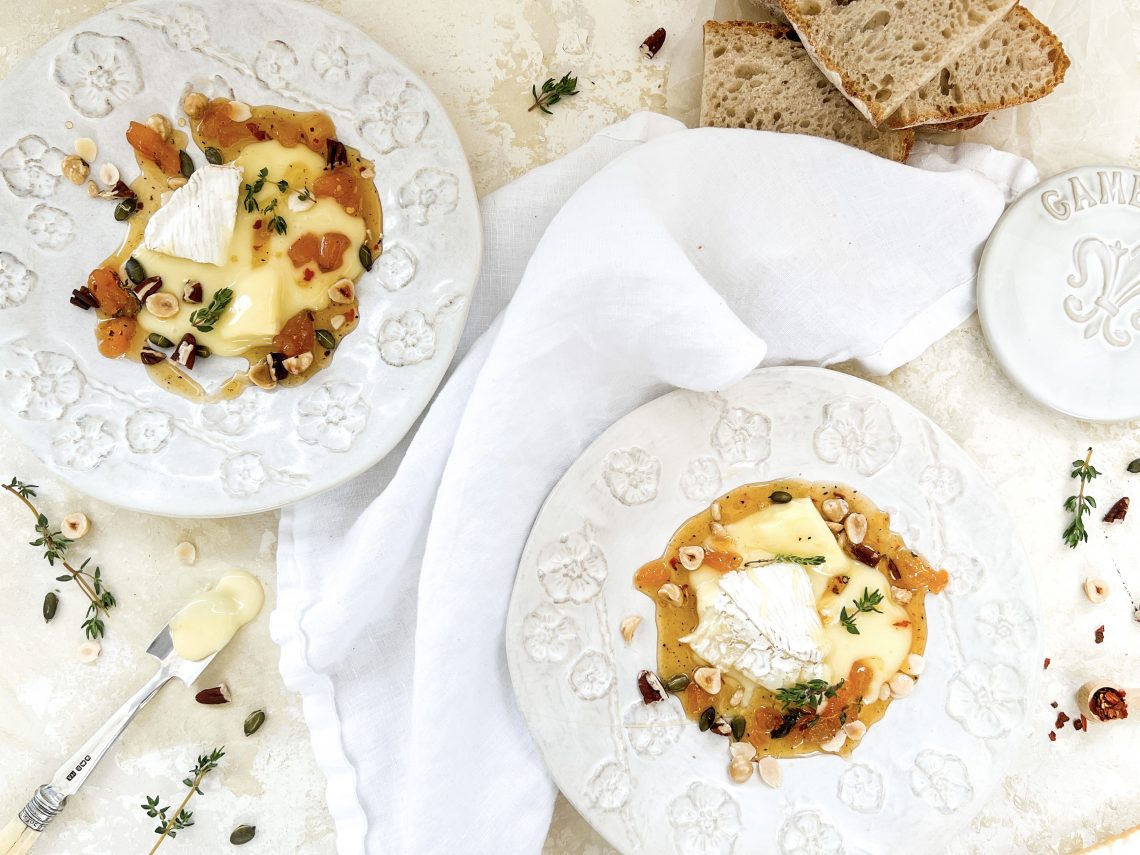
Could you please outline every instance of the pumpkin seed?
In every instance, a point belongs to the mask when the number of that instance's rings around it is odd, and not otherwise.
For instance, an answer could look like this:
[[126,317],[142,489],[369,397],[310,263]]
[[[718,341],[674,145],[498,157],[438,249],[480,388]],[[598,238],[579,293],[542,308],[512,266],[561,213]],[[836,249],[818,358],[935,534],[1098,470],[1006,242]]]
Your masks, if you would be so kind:
[[769,497],[772,502],[778,504],[785,504],[791,502],[793,498],[789,492],[781,490],[772,492]]
[[253,735],[261,728],[265,721],[266,715],[263,710],[256,710],[247,717],[244,723],[244,732],[247,737]]
[[251,841],[256,836],[256,827],[248,825],[239,825],[231,834],[229,839],[231,844],[235,845],[242,845]]
[[709,707],[702,712],[698,722],[700,731],[705,732],[711,728],[716,716],[715,708]]
[[179,154],[180,162],[180,168],[181,174],[188,179],[195,171],[195,167],[191,158],[185,150],[180,150]]
[[742,716],[736,716],[731,719],[730,725],[733,738],[736,741],[741,741],[744,736],[746,728],[746,719]]
[[207,347],[203,345],[195,345],[195,353],[197,357],[203,359],[207,358],[211,355],[211,351]]
[[117,221],[125,221],[137,210],[138,206],[137,197],[132,196],[123,199],[117,204],[114,210],[114,216]]
[[128,279],[136,285],[142,282],[146,277],[145,271],[140,262],[132,256],[125,262],[125,271]]
[[336,350],[337,342],[332,333],[327,330],[321,329],[317,329],[314,334],[317,342],[324,348],[329,351]]
[[360,263],[366,271],[370,271],[373,265],[374,259],[373,253],[367,245],[361,245],[358,255]]
[[45,595],[42,611],[45,622],[49,622],[55,617],[58,606],[58,595],[54,592],[50,592]]
[[675,694],[684,691],[690,683],[690,678],[683,673],[667,679],[664,683],[665,688],[670,692]]
[[219,149],[211,146],[206,148],[203,152],[208,163],[215,165],[221,165],[223,162],[223,156]]
[[1127,467],[1127,472],[1135,474],[1140,472],[1140,458],[1137,458],[1129,463]]
[[160,348],[171,348],[175,345],[172,341],[158,333],[153,333],[148,336],[148,341],[153,345]]

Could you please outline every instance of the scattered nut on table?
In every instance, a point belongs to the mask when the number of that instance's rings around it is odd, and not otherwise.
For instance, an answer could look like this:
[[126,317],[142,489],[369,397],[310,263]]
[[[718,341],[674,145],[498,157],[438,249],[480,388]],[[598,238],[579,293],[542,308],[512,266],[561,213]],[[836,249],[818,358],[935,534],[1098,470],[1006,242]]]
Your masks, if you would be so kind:
[[1083,588],[1086,596],[1092,603],[1097,604],[1103,603],[1109,596],[1110,589],[1108,583],[1103,580],[1090,577],[1084,581]]
[[627,644],[632,643],[633,638],[642,620],[640,616],[633,615],[625,618],[621,621],[619,628],[623,638]]
[[80,662],[85,663],[92,663],[98,658],[101,652],[101,644],[96,641],[86,641],[77,647],[77,656]]
[[192,542],[184,541],[175,546],[175,556],[177,560],[186,565],[192,565],[196,562],[197,556],[197,548]]
[[69,540],[78,540],[87,534],[90,529],[90,522],[86,515],[80,512],[75,512],[69,514],[62,519],[62,533]]

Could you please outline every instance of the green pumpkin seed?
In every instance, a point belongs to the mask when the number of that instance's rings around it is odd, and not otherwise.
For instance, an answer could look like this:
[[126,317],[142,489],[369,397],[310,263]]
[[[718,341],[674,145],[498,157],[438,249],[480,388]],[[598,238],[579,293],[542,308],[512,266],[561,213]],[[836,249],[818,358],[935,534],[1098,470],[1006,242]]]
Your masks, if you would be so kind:
[[128,279],[136,285],[142,282],[146,277],[145,271],[140,262],[132,256],[125,262],[125,271]]
[[263,710],[256,710],[247,717],[244,723],[244,732],[247,737],[253,735],[261,728],[265,721],[266,715]]
[[148,342],[157,347],[162,348],[171,348],[175,345],[172,341],[158,333],[153,333],[148,336]]
[[742,716],[736,716],[731,719],[730,723],[733,739],[736,741],[741,741],[744,736],[746,728],[746,719]]
[[1127,472],[1135,474],[1140,472],[1140,458],[1137,458],[1129,463],[1127,467]]
[[685,690],[690,683],[690,679],[686,674],[681,674],[670,678],[664,682],[664,687],[671,693],[677,694]]
[[240,825],[231,834],[229,840],[232,845],[242,845],[251,841],[256,836],[256,826]]
[[188,179],[195,171],[195,167],[191,158],[185,150],[181,150],[179,153],[180,163],[180,168],[181,174]]
[[770,494],[769,498],[773,503],[780,504],[785,504],[791,502],[793,498],[790,493],[782,490],[778,490]]
[[367,271],[371,271],[374,261],[374,257],[372,252],[367,245],[361,245],[358,255],[362,267]]
[[49,592],[44,598],[42,611],[45,622],[49,622],[55,617],[58,606],[58,595],[54,592]]
[[215,147],[207,147],[203,152],[208,163],[216,165],[220,165],[224,162],[222,153]]
[[211,352],[206,346],[202,345],[196,345],[195,350],[196,357],[201,359],[210,358]]
[[324,348],[330,351],[335,350],[337,343],[336,339],[330,331],[318,328],[315,332],[315,340]]
[[116,206],[114,210],[114,216],[117,221],[125,221],[137,210],[138,206],[137,198],[132,196],[121,200]]
[[698,722],[700,731],[705,732],[711,728],[716,716],[715,708],[709,707],[702,712]]

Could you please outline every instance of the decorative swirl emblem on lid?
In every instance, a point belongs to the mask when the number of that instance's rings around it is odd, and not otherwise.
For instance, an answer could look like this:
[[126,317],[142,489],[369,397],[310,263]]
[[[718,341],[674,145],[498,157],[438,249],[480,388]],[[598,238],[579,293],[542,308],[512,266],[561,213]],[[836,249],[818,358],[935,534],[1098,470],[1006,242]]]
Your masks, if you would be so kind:
[[1140,243],[1127,247],[1120,241],[1109,242],[1097,236],[1088,236],[1078,241],[1073,250],[1073,260],[1076,271],[1066,279],[1069,287],[1082,292],[1064,297],[1063,308],[1068,318],[1078,324],[1084,324],[1084,338],[1089,340],[1100,335],[1109,346],[1124,348],[1132,344],[1134,332],[1140,332],[1140,307],[1128,317],[1124,307],[1140,295]]

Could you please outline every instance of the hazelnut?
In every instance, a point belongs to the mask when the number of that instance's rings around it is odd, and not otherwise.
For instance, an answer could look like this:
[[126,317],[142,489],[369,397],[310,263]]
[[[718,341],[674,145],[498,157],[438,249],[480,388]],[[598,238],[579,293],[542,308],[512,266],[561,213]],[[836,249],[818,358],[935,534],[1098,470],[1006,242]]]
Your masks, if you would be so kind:
[[119,171],[115,165],[111,163],[103,163],[99,169],[99,178],[102,183],[109,186],[114,186],[120,179],[120,175]]
[[268,359],[261,359],[249,370],[248,376],[252,383],[260,388],[268,390],[276,387],[277,382],[273,368]]
[[854,720],[846,723],[843,728],[843,732],[846,734],[847,738],[853,741],[858,741],[862,739],[867,730],[866,724],[859,720]]
[[729,702],[731,707],[739,707],[743,703],[745,695],[745,690],[742,688],[737,688],[732,695]]
[[710,507],[710,514],[712,521],[721,522],[721,507],[719,501],[714,501]]
[[715,521],[710,523],[710,532],[715,537],[722,538],[726,538],[729,536],[727,530],[723,524]]
[[693,678],[697,685],[709,694],[715,696],[721,691],[722,685],[722,674],[719,668],[713,667],[703,667],[695,669]]
[[191,119],[197,119],[203,115],[209,103],[209,99],[204,94],[197,92],[189,92],[183,99],[182,104],[182,108],[187,117]]
[[836,734],[826,741],[820,744],[820,749],[825,752],[836,753],[840,751],[846,743],[847,735],[842,728]]
[[227,106],[227,114],[232,121],[237,122],[245,122],[252,118],[252,111],[249,105],[243,102],[237,101],[230,101]]
[[896,603],[904,605],[910,603],[913,598],[913,591],[895,586],[891,586],[891,592],[892,598]]
[[164,116],[160,114],[153,114],[146,120],[145,124],[165,141],[170,139],[172,132],[172,127],[170,121]]
[[372,180],[376,174],[374,168],[370,167],[366,167],[360,171],[360,177],[365,180]]
[[734,759],[730,762],[729,771],[730,778],[736,783],[745,783],[752,775],[754,770],[752,761],[738,759]]
[[830,531],[837,536],[844,532],[844,523],[828,521],[826,524]]
[[754,745],[748,742],[742,741],[734,741],[729,744],[730,757],[733,761],[742,760],[750,762],[755,759],[757,755],[757,751]]
[[904,666],[906,673],[915,676],[919,675],[925,670],[925,659],[921,654],[911,653],[907,658]]
[[334,331],[339,330],[346,323],[346,319],[344,315],[336,315],[330,318],[330,325]]
[[880,686],[878,698],[881,701],[886,701],[890,699],[891,695],[891,687],[885,683]]
[[81,185],[86,181],[90,170],[87,162],[77,155],[68,155],[63,160],[61,166],[62,175],[75,185]]
[[355,298],[355,286],[351,279],[343,278],[336,281],[328,290],[329,299],[334,303],[341,304],[347,304],[352,303]]
[[868,526],[866,518],[862,514],[856,513],[850,513],[844,521],[844,531],[849,541],[853,544],[861,544],[866,536]]
[[632,643],[633,638],[642,620],[640,616],[635,615],[624,618],[619,625],[620,632],[627,645]]
[[97,156],[97,146],[94,140],[88,137],[81,137],[76,140],[73,147],[74,153],[89,164],[93,162]]
[[101,644],[96,641],[86,641],[77,647],[77,656],[80,662],[85,663],[92,663],[98,658],[101,652]]
[[703,563],[705,553],[703,548],[699,546],[685,546],[678,549],[678,560],[685,569],[690,571],[694,571],[700,568]]
[[758,763],[759,778],[770,787],[775,788],[779,788],[782,783],[782,770],[778,760],[774,757],[769,755],[760,759]]
[[69,540],[78,540],[88,533],[90,526],[89,520],[86,515],[80,512],[75,512],[64,517],[62,523],[62,533]]
[[672,583],[667,583],[658,588],[658,597],[675,605],[679,605],[683,600],[683,593],[678,585]]
[[849,511],[849,506],[845,499],[839,498],[831,498],[822,502],[821,507],[821,513],[827,521],[834,522],[840,522],[846,517]]
[[192,542],[184,541],[176,545],[174,552],[176,559],[181,563],[187,565],[191,565],[195,564],[197,557],[197,551],[196,547]]
[[1108,598],[1110,589],[1108,583],[1103,580],[1091,577],[1086,579],[1083,585],[1084,592],[1089,601],[1095,604],[1099,604],[1104,602]]
[[296,375],[305,372],[313,364],[313,354],[310,352],[305,352],[296,356],[283,359],[283,366],[290,375]]
[[188,183],[186,177],[179,175],[169,176],[167,180],[168,187],[172,190],[177,190],[184,186]]
[[162,319],[170,318],[179,313],[180,305],[177,297],[167,292],[156,292],[146,298],[145,303],[147,310],[156,317]]
[[909,675],[901,672],[895,674],[888,682],[891,695],[896,698],[906,697],[913,692],[915,685],[915,680]]
[[88,180],[86,184],[86,187],[89,197],[96,198],[99,196],[99,187],[94,181]]

